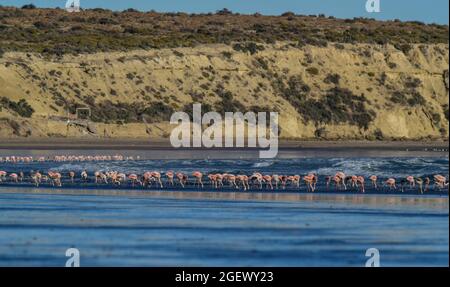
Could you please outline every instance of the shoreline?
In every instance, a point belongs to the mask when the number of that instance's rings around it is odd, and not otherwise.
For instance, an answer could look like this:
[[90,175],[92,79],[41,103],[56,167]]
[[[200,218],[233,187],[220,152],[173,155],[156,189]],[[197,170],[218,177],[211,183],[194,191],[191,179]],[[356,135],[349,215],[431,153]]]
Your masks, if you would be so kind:
[[9,194],[48,195],[61,195],[110,196],[124,196],[138,198],[150,198],[196,200],[200,199],[213,200],[239,201],[243,200],[256,201],[298,202],[305,201],[323,201],[328,202],[363,203],[374,205],[382,204],[395,205],[416,205],[420,203],[428,204],[434,208],[443,209],[448,209],[449,203],[449,198],[448,194],[432,194],[422,195],[409,193],[399,194],[375,193],[367,193],[363,194],[359,193],[341,192],[332,193],[320,192],[311,193],[303,192],[273,192],[267,191],[263,192],[257,191],[245,192],[225,191],[221,192],[190,190],[192,191],[169,190],[164,191],[158,190],[150,190],[142,191],[130,189],[125,189],[117,190],[105,188],[93,189],[59,188],[44,188],[24,187],[14,187],[10,190],[4,191],[0,187],[0,195]]
[[287,189],[285,190],[252,189],[245,191],[226,188],[222,190],[218,190],[207,188],[203,190],[192,187],[188,187],[184,189],[173,187],[163,189],[153,188],[146,189],[139,187],[135,188],[128,186],[119,187],[90,185],[84,186],[75,186],[71,185],[60,187],[45,186],[37,187],[31,184],[8,184],[4,185],[0,185],[0,194],[7,193],[10,188],[16,191],[14,192],[27,193],[71,194],[92,195],[122,195],[126,196],[131,195],[141,196],[162,195],[162,196],[173,195],[177,197],[184,197],[184,195],[198,197],[204,196],[209,197],[223,196],[235,199],[242,196],[244,198],[249,197],[254,198],[255,196],[270,197],[312,197],[316,196],[321,197],[348,197],[352,198],[367,197],[407,198],[422,199],[426,198],[430,199],[434,198],[449,199],[449,192],[442,192],[431,191],[426,194],[419,194],[414,191],[397,192],[375,191],[368,189],[365,193],[357,192],[351,190],[323,191],[308,192],[304,190]]
[[[194,148],[173,148],[167,139],[150,139],[146,140],[138,139],[79,139],[75,138],[35,139],[30,139],[2,139],[0,142],[0,150],[17,150],[24,149],[47,150],[63,150],[67,149],[82,150],[168,150],[214,150],[221,151],[225,150],[236,151],[250,151],[261,150],[258,148]],[[394,150],[404,151],[411,150],[448,152],[449,148],[449,141],[361,141],[357,140],[331,141],[296,141],[280,140],[279,145],[279,150],[301,150],[306,149],[310,150],[319,149],[334,149],[338,150],[355,149],[365,149]]]

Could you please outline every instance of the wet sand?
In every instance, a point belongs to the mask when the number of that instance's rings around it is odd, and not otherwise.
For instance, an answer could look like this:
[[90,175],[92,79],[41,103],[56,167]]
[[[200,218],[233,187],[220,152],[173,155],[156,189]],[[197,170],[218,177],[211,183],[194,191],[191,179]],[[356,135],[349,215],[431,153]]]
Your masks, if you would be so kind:
[[[56,139],[40,140],[31,139],[27,141],[21,140],[0,140],[0,156],[22,155],[39,156],[51,156],[64,154],[79,155],[104,155],[123,154],[129,156],[138,156],[143,159],[258,159],[260,149],[256,148],[173,148],[167,141],[157,140],[144,141],[140,140],[93,140],[89,139],[83,140]],[[326,157],[445,157],[449,156],[448,142],[378,142],[356,141],[282,141],[279,145],[277,158]]]
[[6,193],[11,192],[23,194],[68,195],[114,196],[118,196],[150,198],[168,198],[188,200],[192,199],[215,200],[240,201],[244,200],[249,201],[268,201],[291,202],[309,202],[307,201],[353,204],[361,204],[379,207],[402,206],[406,207],[423,206],[444,211],[449,209],[449,199],[448,194],[436,195],[391,194],[372,194],[340,193],[336,194],[328,193],[269,192],[236,192],[224,191],[220,192],[216,191],[187,191],[183,190],[173,191],[157,191],[151,190],[147,191],[131,190],[91,189],[79,189],[37,188],[23,187],[19,188],[5,187],[0,188],[0,193]]
[[[137,140],[129,139],[97,139],[61,138],[39,139],[30,138],[26,139],[2,139],[0,142],[0,149],[35,149],[39,150],[58,149],[77,149],[88,150],[92,149],[103,150],[120,150],[127,149],[150,150],[154,149],[159,150],[174,150],[167,139],[151,139],[145,140],[141,139]],[[432,150],[448,152],[449,146],[449,141],[351,141],[347,140],[339,141],[297,141],[279,140],[279,148],[285,150],[294,149],[369,149],[392,150]],[[233,148],[233,150],[255,150],[255,148]],[[228,150],[230,149],[214,148],[210,150]],[[200,150],[203,148],[189,148],[189,150]]]

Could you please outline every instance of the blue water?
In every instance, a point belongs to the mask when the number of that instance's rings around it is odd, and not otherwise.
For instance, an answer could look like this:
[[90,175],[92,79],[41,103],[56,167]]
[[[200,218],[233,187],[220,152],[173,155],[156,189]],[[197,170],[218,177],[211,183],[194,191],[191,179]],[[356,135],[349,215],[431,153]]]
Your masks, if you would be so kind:
[[256,171],[269,174],[307,174],[311,171],[321,176],[334,175],[336,171],[343,171],[350,176],[354,174],[368,176],[374,174],[380,177],[404,177],[410,175],[421,177],[437,174],[448,175],[449,171],[448,167],[449,161],[448,157],[423,157],[415,158],[411,157],[347,158],[299,158],[264,160],[233,159],[219,160],[200,159],[196,160],[148,160],[126,161],[94,162],[76,162],[12,163],[0,162],[0,170],[4,170],[10,173],[22,171],[26,173],[37,170],[44,172],[50,170],[64,172],[73,171],[80,172],[85,169],[90,173],[97,171],[116,171],[128,173],[142,173],[146,171],[156,171],[163,172],[169,170],[181,171],[186,173],[190,173],[196,170],[203,172],[203,174],[221,172],[250,174]]
[[[103,190],[104,186],[72,189],[35,189],[29,186],[19,187],[3,183],[0,187],[0,266],[65,266],[65,250],[74,246],[81,251],[81,266],[364,266],[366,260],[365,253],[368,248],[378,248],[382,266],[448,266],[449,238],[448,190],[435,190],[434,195],[418,195],[416,191],[405,194],[338,194],[331,192],[321,194],[236,192],[205,192],[149,191]],[[403,178],[408,175],[424,177],[436,174],[448,175],[448,155],[441,157],[301,157],[270,160],[232,159],[151,160],[111,162],[61,163],[54,162],[25,164],[0,163],[0,170],[11,172],[38,170],[42,172],[53,170],[64,172],[86,170],[91,173],[97,170],[141,173],[148,170],[165,171],[169,169],[189,173],[193,171],[241,173],[250,174],[255,171],[271,174],[306,174],[314,171],[321,179],[338,171],[366,176],[376,174],[381,178],[390,177]]]
[[365,252],[368,248],[377,248],[380,252],[381,266],[448,266],[448,197],[427,197],[423,198],[367,195],[346,195],[342,196],[308,195],[291,198],[268,197],[264,198],[236,198],[232,193],[217,198],[218,193],[211,193],[209,197],[192,195],[188,193],[153,195],[99,194],[94,195],[63,192],[37,193],[10,190],[0,193],[0,266],[65,266],[65,250],[74,246],[80,250],[81,266],[364,266],[366,261]]

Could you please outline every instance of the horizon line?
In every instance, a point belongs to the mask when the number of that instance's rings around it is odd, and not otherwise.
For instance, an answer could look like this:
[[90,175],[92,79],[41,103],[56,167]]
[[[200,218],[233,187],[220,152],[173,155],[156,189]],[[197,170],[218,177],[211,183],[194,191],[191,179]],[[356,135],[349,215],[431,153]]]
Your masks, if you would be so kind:
[[[297,17],[311,17],[333,19],[337,20],[360,19],[382,22],[393,22],[398,21],[406,23],[421,23],[427,25],[449,26],[449,23],[442,23],[434,21],[427,22],[422,20],[391,18],[381,19],[377,19],[373,17],[357,16],[345,18],[324,13],[313,14],[301,14],[288,10],[281,13],[273,14],[266,13],[257,11],[253,12],[237,12],[225,7],[217,10],[200,12],[176,11],[166,11],[153,9],[147,10],[131,7],[124,9],[113,9],[101,7],[80,7],[80,11],[96,10],[99,9],[106,11],[117,12],[127,12],[127,10],[134,10],[135,12],[144,13],[173,14],[177,14],[181,13],[191,15],[213,15],[217,14],[221,11],[228,11],[230,16],[253,16],[258,14],[262,16],[273,17],[282,17],[283,14],[290,13]],[[8,8],[27,9],[23,6],[30,5],[36,6],[32,9],[54,9],[65,10],[65,7],[55,6],[51,6],[39,7],[32,3],[22,5],[10,5],[6,6],[0,4],[0,8]]]

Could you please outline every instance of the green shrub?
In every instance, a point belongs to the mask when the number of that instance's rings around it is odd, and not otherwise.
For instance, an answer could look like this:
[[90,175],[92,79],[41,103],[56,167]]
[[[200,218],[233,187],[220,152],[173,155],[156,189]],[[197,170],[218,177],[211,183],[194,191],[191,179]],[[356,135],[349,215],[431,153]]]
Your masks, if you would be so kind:
[[[97,103],[90,101],[84,101],[91,109],[91,120],[95,122],[116,123],[121,123],[142,122],[143,116],[149,122],[156,122],[169,121],[171,115],[174,111],[172,107],[162,102],[156,102],[149,104],[149,105],[141,102],[131,103],[124,103],[120,102],[116,103],[107,100]],[[72,103],[68,106],[70,113],[75,113],[76,109],[82,107],[87,107],[76,103]]]
[[412,51],[413,46],[410,44],[404,43],[401,43],[394,45],[396,49],[400,50],[401,51],[405,54],[408,54],[411,49]]
[[255,65],[265,70],[268,70],[269,68],[268,62],[264,59],[259,57],[257,59],[256,57]]
[[406,90],[407,91],[401,92],[397,91],[392,94],[390,98],[391,101],[397,104],[404,105],[408,105],[412,107],[416,106],[425,105],[426,101],[423,96],[419,93],[414,91],[415,92],[410,92]]
[[256,44],[257,43],[252,42],[249,42],[245,43],[237,43],[233,45],[233,49],[236,51],[247,53],[249,53],[252,55],[256,54],[257,52],[262,51],[265,49],[264,46]]
[[305,70],[312,76],[315,76],[319,74],[319,70],[315,67],[310,67]]
[[12,101],[5,97],[0,98],[0,106],[2,106],[6,109],[12,110],[18,114],[22,117],[30,118],[34,112],[34,109],[29,105],[25,99],[22,99],[17,102]]
[[441,117],[439,113],[432,113],[432,120],[435,125],[438,125],[441,121]]
[[224,8],[215,12],[217,13],[215,14],[220,15],[232,15],[233,13],[232,11],[226,8]]
[[23,9],[36,9],[36,6],[33,4],[27,4],[25,5],[24,5],[20,8]]
[[165,104],[162,102],[156,102],[145,108],[142,112],[142,114],[147,116],[150,117],[150,121],[152,122],[163,121],[170,121],[170,116],[174,113],[174,109],[170,106]]
[[324,82],[328,84],[332,83],[336,85],[339,85],[340,77],[340,75],[338,74],[328,74],[324,80]]
[[384,138],[384,136],[381,130],[380,129],[376,129],[374,133],[375,139],[378,140],[383,140]]
[[232,58],[232,53],[228,51],[224,51],[221,53],[225,58],[230,59]]
[[370,123],[372,122],[376,115],[373,111],[366,109],[365,104],[367,100],[364,95],[359,96],[355,95],[349,90],[336,87],[327,91],[325,96],[319,99],[314,99],[307,97],[311,89],[304,83],[301,78],[292,76],[287,82],[287,86],[281,79],[276,79],[272,84],[275,90],[284,98],[296,109],[306,122],[312,121],[317,124],[334,124],[347,123],[357,126],[361,128],[368,129]]
[[444,115],[448,122],[449,120],[449,106],[448,104],[444,104],[442,107],[444,114]]
[[185,56],[184,55],[183,53],[176,50],[174,50],[173,53],[174,55],[181,58]]
[[[298,46],[311,45],[325,48],[328,43],[336,43],[337,50],[344,43],[390,44],[407,53],[413,47],[409,43],[431,44],[440,43],[448,44],[448,25],[419,25],[409,22],[397,22],[393,21],[383,22],[359,18],[346,20],[309,16],[297,17],[290,14],[286,17],[243,15],[239,15],[228,10],[223,10],[216,14],[198,14],[141,12],[134,10],[127,10],[121,13],[102,9],[92,9],[76,15],[69,15],[62,9],[39,9],[38,13],[30,11],[35,5],[23,5],[23,9],[12,9],[8,7],[0,7],[0,16],[4,23],[0,25],[0,43],[4,49],[10,51],[45,53],[59,56],[65,53],[88,53],[112,51],[127,51],[137,49],[191,47],[198,45],[219,43],[223,44],[238,43],[242,46],[234,46],[238,50],[254,54],[258,52],[262,45],[282,41],[298,41]],[[60,31],[61,25],[52,25],[42,30],[30,25],[30,21],[37,21],[64,24],[64,33]],[[105,27],[119,24],[123,29]],[[447,52],[437,47],[443,55]]]
[[409,89],[415,89],[421,86],[422,83],[420,79],[416,78],[414,78],[408,77],[405,82],[405,87]]
[[408,104],[411,106],[416,106],[425,105],[426,101],[422,95],[417,92],[414,92],[410,97],[408,100]]
[[391,101],[398,104],[406,104],[408,99],[407,98],[403,93],[397,91],[393,93],[390,98]]
[[225,90],[222,86],[218,86],[215,92],[221,99],[215,106],[215,110],[223,115],[227,112],[245,112],[246,108],[238,101],[234,100],[234,95],[229,91]]

